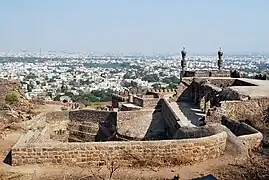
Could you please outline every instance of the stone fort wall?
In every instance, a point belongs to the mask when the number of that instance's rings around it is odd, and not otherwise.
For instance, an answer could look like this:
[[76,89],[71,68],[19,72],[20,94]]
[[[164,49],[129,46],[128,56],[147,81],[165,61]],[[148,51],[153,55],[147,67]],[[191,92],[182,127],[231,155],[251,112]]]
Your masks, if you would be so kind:
[[258,131],[252,127],[247,124],[243,122],[239,122],[228,118],[224,116],[222,118],[222,124],[224,125],[232,131],[235,136],[243,143],[245,148],[249,150],[254,150],[258,148],[261,144],[262,138],[263,140],[263,135]]
[[[127,141],[89,142],[60,142],[51,139],[50,132],[51,125],[47,125],[58,121],[53,119],[58,117],[63,120],[68,116],[70,119],[70,123],[72,121],[83,123],[98,121],[98,119],[105,120],[109,116],[111,112],[101,111],[93,111],[83,110],[81,111],[67,111],[62,114],[59,112],[40,116],[36,121],[48,121],[44,127],[44,124],[35,130],[31,130],[16,143],[12,150],[12,165],[35,164],[50,164],[85,165],[89,165],[98,166],[113,162],[119,163],[123,166],[145,165],[149,163],[156,166],[164,164],[183,164],[195,162],[216,157],[221,155],[225,149],[227,134],[224,132],[219,132],[211,136],[191,139],[171,140],[141,141]],[[130,116],[130,113],[123,112],[118,116],[124,120],[124,117]],[[133,113],[133,116],[137,116],[138,111]]]
[[263,114],[264,111],[269,108],[269,99],[267,98],[263,98],[259,99],[253,99],[245,101],[227,101],[221,102],[221,111],[226,115],[232,119],[241,120],[249,119],[253,119],[253,118],[257,120],[261,118],[262,118]]
[[227,135],[225,132],[221,132],[212,136],[194,139],[151,141],[139,141],[117,142],[97,142],[75,143],[34,143],[30,144],[24,143],[17,143],[12,149],[12,165],[37,164],[72,165],[99,166],[114,162],[119,164],[122,166],[142,166],[148,163],[155,166],[176,164],[176,165],[196,162],[217,157],[221,155],[225,148]]

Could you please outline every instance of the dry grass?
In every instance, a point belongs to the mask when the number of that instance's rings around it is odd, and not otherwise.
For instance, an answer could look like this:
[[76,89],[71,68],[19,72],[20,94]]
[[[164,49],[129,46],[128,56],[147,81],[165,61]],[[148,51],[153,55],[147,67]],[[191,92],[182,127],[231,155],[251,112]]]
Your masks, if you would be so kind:
[[10,172],[2,170],[0,170],[0,180],[26,180],[30,179],[29,180],[33,178],[33,175],[29,174],[26,174],[14,172]]

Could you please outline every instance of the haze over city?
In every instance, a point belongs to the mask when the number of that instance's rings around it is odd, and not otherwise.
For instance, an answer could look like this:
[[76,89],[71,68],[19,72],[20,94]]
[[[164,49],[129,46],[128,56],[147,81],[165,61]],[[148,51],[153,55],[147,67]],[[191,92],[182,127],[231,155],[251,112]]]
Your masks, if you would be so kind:
[[196,53],[215,53],[221,45],[225,53],[262,52],[269,53],[269,26],[267,22],[269,15],[269,2],[265,0],[254,1],[246,0],[242,0],[234,1],[230,0],[222,1],[212,1],[206,0],[202,1],[186,0],[182,1],[174,0],[167,1],[155,0],[147,0],[125,1],[121,0],[105,1],[80,0],[82,1],[60,0],[56,1],[50,0],[44,1],[28,0],[24,1],[12,0],[10,1],[2,1],[0,7],[0,21],[1,25],[0,32],[0,52],[13,51],[22,51],[39,52],[40,48],[44,51],[89,52],[120,53],[131,53],[135,52],[144,53],[165,53],[180,52],[182,46],[186,46],[189,54]]

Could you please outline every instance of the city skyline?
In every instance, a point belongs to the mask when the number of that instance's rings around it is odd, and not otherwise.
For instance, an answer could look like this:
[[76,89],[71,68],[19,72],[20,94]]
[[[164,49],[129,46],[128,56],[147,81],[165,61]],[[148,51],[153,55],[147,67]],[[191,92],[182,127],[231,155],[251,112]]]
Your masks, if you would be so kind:
[[50,51],[81,52],[128,53],[179,53],[185,45],[189,54],[204,54],[217,52],[221,45],[225,54],[238,53],[269,53],[269,47],[268,36],[269,25],[265,23],[269,13],[266,7],[269,7],[269,2],[262,0],[257,2],[240,0],[235,2],[230,0],[218,2],[206,1],[201,2],[193,1],[133,1],[129,2],[117,0],[112,2],[104,1],[46,1],[40,2],[28,0],[23,2],[14,0],[12,1],[1,2],[0,11],[2,28],[0,30],[0,52],[13,51],[17,52],[22,50],[35,52],[39,52],[40,48],[45,52]]

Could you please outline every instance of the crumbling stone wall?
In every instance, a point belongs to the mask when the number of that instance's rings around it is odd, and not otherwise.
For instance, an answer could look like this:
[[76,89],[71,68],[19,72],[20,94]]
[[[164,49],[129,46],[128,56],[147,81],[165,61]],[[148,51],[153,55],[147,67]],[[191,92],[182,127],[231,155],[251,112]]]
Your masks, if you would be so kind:
[[79,110],[77,111],[63,111],[44,113],[38,116],[34,127],[41,127],[45,125],[49,128],[50,132],[50,139],[63,142],[69,142],[67,141],[78,142],[86,142],[100,140],[106,140],[107,138],[102,135],[103,131],[110,132],[111,129],[113,129],[116,123],[116,119],[117,115],[116,112],[105,111],[85,110]]
[[[69,117],[71,122],[69,125],[69,140],[74,141],[85,141],[83,142],[98,140],[96,141],[102,140],[106,140],[111,136],[113,136],[113,132],[115,131],[116,120],[117,114],[116,112],[105,111],[87,110],[82,110],[78,111],[69,111]],[[89,132],[83,130],[87,130],[85,129],[92,130]]]
[[177,91],[176,89],[176,94],[174,96],[175,101],[190,101],[191,99],[191,95],[192,97],[191,93],[192,93],[189,82],[187,81],[189,80],[183,80],[179,85]]
[[188,163],[199,162],[208,159],[215,158],[223,154],[226,144],[227,133],[222,132],[212,136],[195,139],[170,140],[154,141],[145,141],[139,142],[135,141],[123,142],[102,142],[72,143],[48,143],[24,144],[24,143],[15,145],[12,149],[12,165],[14,166],[28,164],[55,164],[61,165],[65,164],[73,166],[75,165],[96,166],[100,166],[105,164],[109,164],[113,162],[122,166],[145,166],[148,164],[155,166],[166,165],[183,165]]
[[145,135],[153,118],[153,110],[140,110],[136,111],[122,111],[118,112],[117,117],[117,133],[121,136],[123,136],[130,139],[134,138],[138,140],[143,138]]
[[154,108],[157,104],[159,100],[159,98],[146,98],[134,96],[133,99],[133,103],[138,106],[145,108]]
[[84,121],[89,122],[94,122],[98,123],[98,122],[107,120],[111,114],[117,114],[114,112],[106,111],[88,110],[80,110],[78,111],[69,111],[69,117],[71,121],[75,121],[82,122]]
[[144,104],[142,103],[144,103],[143,98],[135,96],[133,98],[133,102],[135,105],[143,107]]
[[117,114],[117,126],[120,123],[128,123],[128,122],[138,118],[142,117],[146,115],[152,114],[154,112],[151,110],[139,110],[137,111],[119,111]]
[[259,132],[252,134],[242,135],[238,137],[243,143],[245,147],[249,150],[256,150],[261,146],[262,138],[263,140],[263,135]]
[[174,133],[173,139],[182,139],[195,138],[199,138],[214,135],[216,133],[214,129],[209,126],[205,126],[203,127],[185,127],[179,128],[175,134]]
[[69,134],[67,129],[68,127],[68,122],[70,121],[69,116],[69,112],[67,111],[57,111],[53,112],[49,112],[44,115],[45,117],[45,121],[47,124],[50,130],[50,138],[54,140],[61,141],[67,141],[68,139]]
[[253,150],[258,148],[261,144],[263,137],[261,133],[252,127],[243,122],[241,122],[235,121],[224,116],[222,118],[222,124],[224,125],[232,131],[238,138],[238,139],[242,141],[245,147],[249,150]]
[[236,136],[239,136],[244,135],[257,133],[258,131],[256,130],[250,126],[242,122],[235,121],[230,119],[230,118],[223,116],[222,119],[221,123],[231,130]]
[[261,127],[265,125],[263,114],[265,110],[269,108],[269,99],[265,98],[260,98],[262,99],[254,99],[243,101],[227,101],[221,102],[221,106],[220,109],[222,113],[232,119],[240,120],[244,120],[248,119],[255,127]]
[[146,108],[155,108],[157,105],[159,101],[159,98],[144,98],[143,101],[143,107]]
[[98,133],[99,127],[99,123],[89,122],[85,122],[79,123],[81,122],[77,122],[71,121],[73,122],[68,123],[68,131],[69,133],[68,138],[68,142],[90,142],[95,141],[97,133]]
[[112,94],[112,105],[114,108],[118,108],[119,107],[119,103],[122,102],[127,102],[128,101],[128,97],[123,96],[115,94]]

